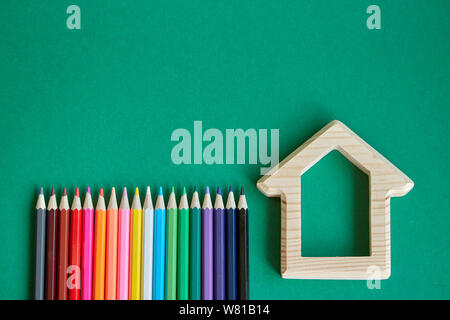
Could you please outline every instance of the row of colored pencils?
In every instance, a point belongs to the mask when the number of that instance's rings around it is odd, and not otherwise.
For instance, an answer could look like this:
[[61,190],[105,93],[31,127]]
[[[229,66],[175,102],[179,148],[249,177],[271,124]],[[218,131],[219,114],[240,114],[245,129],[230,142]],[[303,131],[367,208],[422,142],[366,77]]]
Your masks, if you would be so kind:
[[183,189],[178,205],[173,186],[166,207],[161,186],[154,208],[149,186],[147,188],[144,203],[142,207],[137,187],[130,207],[125,187],[118,207],[114,187],[111,192],[108,204],[106,208],[104,190],[100,189],[95,210],[93,204],[91,191],[88,187],[82,207],[78,187],[70,208],[67,192],[65,187],[58,208],[54,187],[46,207],[42,187],[37,202],[35,292],[35,300],[115,300],[184,299],[199,300],[245,300],[249,298],[248,267],[248,209],[243,187],[236,207],[233,191],[230,186],[226,206],[224,206],[221,189],[217,189],[214,206],[212,205],[211,194],[207,186],[201,207],[198,192],[194,189],[189,209],[186,188]]

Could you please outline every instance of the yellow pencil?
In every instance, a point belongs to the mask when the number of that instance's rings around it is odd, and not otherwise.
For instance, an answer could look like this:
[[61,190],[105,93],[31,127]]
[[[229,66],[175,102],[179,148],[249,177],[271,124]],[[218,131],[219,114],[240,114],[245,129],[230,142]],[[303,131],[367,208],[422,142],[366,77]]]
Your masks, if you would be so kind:
[[139,194],[138,188],[136,188],[135,193],[132,204],[131,211],[131,236],[130,269],[130,292],[129,290],[130,300],[141,300],[141,258],[142,236],[142,209]]

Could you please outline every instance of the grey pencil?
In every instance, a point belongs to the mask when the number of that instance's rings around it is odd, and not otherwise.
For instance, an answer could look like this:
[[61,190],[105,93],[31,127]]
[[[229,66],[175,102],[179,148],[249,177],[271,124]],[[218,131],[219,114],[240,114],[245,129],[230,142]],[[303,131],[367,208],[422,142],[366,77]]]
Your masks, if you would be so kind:
[[46,230],[46,208],[44,196],[43,192],[43,188],[41,186],[36,206],[36,249],[35,272],[35,300],[44,300],[45,276],[45,252]]

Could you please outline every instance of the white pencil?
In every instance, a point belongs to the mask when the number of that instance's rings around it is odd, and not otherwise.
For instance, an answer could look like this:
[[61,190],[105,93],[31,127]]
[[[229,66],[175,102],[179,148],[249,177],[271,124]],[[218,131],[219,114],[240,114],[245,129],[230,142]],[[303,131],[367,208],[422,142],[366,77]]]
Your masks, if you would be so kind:
[[150,187],[147,187],[143,208],[143,263],[142,270],[143,274],[142,279],[142,300],[152,300],[152,290],[153,268],[153,240],[154,218],[154,210],[152,202]]

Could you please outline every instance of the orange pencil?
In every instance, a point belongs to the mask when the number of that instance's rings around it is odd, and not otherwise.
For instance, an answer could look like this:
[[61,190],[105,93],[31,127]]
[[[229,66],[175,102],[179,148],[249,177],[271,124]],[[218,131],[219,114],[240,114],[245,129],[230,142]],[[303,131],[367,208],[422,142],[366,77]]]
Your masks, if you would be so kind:
[[115,189],[113,186],[111,193],[106,215],[106,265],[105,300],[116,300],[116,291],[117,269],[118,232],[118,209]]
[[105,262],[106,240],[106,212],[103,189],[100,189],[100,193],[98,198],[97,205],[95,211],[94,243],[93,284],[93,300],[104,300],[105,284]]

